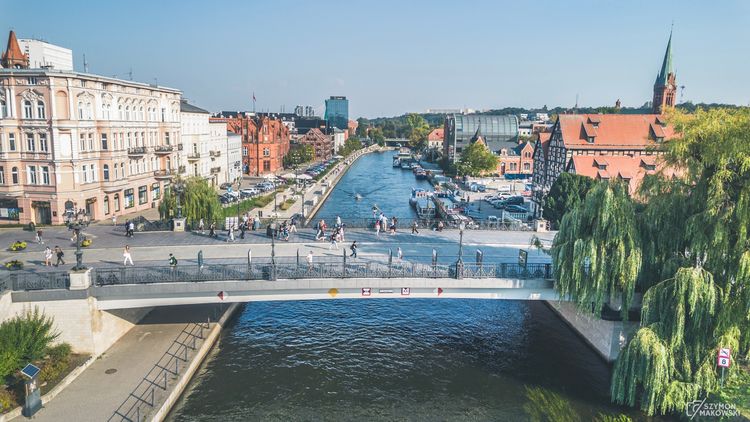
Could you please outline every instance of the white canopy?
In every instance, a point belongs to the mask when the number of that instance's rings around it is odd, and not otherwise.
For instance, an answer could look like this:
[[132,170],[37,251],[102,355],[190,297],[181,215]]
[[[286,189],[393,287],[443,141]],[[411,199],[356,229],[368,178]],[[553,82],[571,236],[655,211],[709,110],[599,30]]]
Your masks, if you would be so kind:
[[265,179],[274,179],[277,177],[273,174],[267,174],[262,177]]
[[297,176],[297,179],[304,180],[310,180],[314,178],[306,174],[299,174],[301,175]]
[[340,159],[344,158],[344,157],[340,155],[336,155],[332,157],[335,159]]
[[281,176],[281,177],[285,179],[292,179],[296,178],[296,175],[292,173],[288,173]]

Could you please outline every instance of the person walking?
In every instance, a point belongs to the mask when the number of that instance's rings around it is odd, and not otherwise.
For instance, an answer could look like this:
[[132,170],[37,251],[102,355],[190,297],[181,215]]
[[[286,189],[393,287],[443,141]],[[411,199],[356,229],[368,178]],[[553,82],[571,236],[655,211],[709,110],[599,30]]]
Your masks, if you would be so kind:
[[350,247],[351,251],[350,257],[357,258],[357,246],[356,241],[355,239]]
[[412,225],[412,228],[411,233],[414,234],[418,234],[418,224],[416,220],[415,220]]
[[202,217],[199,221],[198,228],[199,232],[202,234],[204,234],[205,226],[204,220]]
[[296,222],[297,221],[295,217],[290,220],[289,233],[297,233]]
[[329,250],[334,249],[338,250],[337,237],[335,232],[333,232],[332,234],[331,232],[330,241]]
[[313,265],[313,252],[311,251],[310,250],[306,257],[306,261],[308,265],[308,270],[311,270]]
[[169,260],[168,260],[170,268],[173,270],[176,268],[177,264],[177,260],[173,255],[171,252],[169,255]]
[[239,230],[240,228],[240,239],[245,239],[245,232],[247,229],[247,220],[245,219],[240,225]]
[[126,237],[129,237],[130,233],[129,230],[129,226],[130,220],[128,219],[126,219],[126,222],[124,224],[125,233]]
[[336,217],[336,227],[341,227],[342,223],[341,218],[338,214]]
[[55,246],[54,252],[55,252],[57,260],[55,265],[56,267],[60,265],[60,264],[65,265],[65,261],[63,260],[64,254],[62,250],[59,246]]
[[131,254],[129,245],[126,245],[124,249],[123,255],[124,259],[124,266],[127,266],[127,263],[130,262],[131,266],[135,266],[134,265]]
[[41,229],[38,229],[36,233],[36,242],[39,244],[44,244],[43,237],[43,233]]
[[375,224],[376,236],[379,237],[379,235],[381,228],[381,224],[380,220],[377,220]]
[[134,232],[135,226],[133,221],[131,220],[129,223],[128,228],[129,232],[129,236],[132,238],[134,236]]
[[48,245],[45,249],[44,254],[45,266],[52,266],[51,261],[53,257],[53,252],[52,250]]
[[397,249],[397,257],[398,261],[401,261],[403,257],[403,253],[401,248],[399,246]]
[[210,226],[209,227],[209,236],[212,237],[216,237],[215,227],[216,227],[214,222],[211,222]]
[[234,225],[230,225],[229,229],[228,230],[228,235],[227,242],[234,242],[235,240],[234,229]]

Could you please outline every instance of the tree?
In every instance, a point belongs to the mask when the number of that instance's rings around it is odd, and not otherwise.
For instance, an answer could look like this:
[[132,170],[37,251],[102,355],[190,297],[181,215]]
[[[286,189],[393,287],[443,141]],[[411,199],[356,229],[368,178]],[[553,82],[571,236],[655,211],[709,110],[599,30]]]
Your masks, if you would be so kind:
[[430,131],[430,128],[427,122],[421,115],[414,113],[407,115],[407,122],[409,129],[408,137],[410,142],[410,145],[414,150],[419,151],[423,150],[427,144],[427,137]]
[[569,297],[583,312],[598,314],[606,303],[622,303],[621,312],[623,319],[627,318],[641,264],[641,247],[634,205],[627,192],[627,187],[623,182],[614,182],[607,183],[597,183],[589,193],[583,202],[563,217],[551,251],[554,267],[557,289],[561,297]]
[[[197,222],[202,218],[208,221],[213,221],[217,219],[221,216],[221,207],[215,189],[204,179],[200,177],[191,177],[181,182],[184,183],[184,190],[180,197],[180,204],[182,208],[182,215],[190,221]],[[159,208],[162,218],[168,219],[177,215],[177,193],[172,189],[167,189],[165,195]],[[172,187],[181,180],[177,179],[173,182]]]
[[370,134],[371,138],[374,142],[380,146],[384,146],[385,144],[385,138],[381,129],[377,128],[378,129],[374,129],[370,130]]
[[[694,115],[676,111],[668,118],[679,137],[664,143],[666,164],[679,171],[674,175],[665,173],[646,178],[639,192],[646,200],[641,225],[645,256],[639,283],[645,290],[641,327],[622,353],[615,366],[612,397],[615,402],[640,407],[649,414],[680,411],[687,403],[718,390],[718,373],[715,365],[716,351],[720,346],[732,348],[735,362],[750,354],[750,197],[750,108],[698,110]],[[738,376],[739,365],[733,365],[729,371],[730,378]],[[661,281],[668,274],[674,275]]]
[[573,209],[584,201],[585,197],[596,182],[594,179],[583,176],[565,172],[561,174],[553,184],[545,198],[543,213],[543,217],[549,221],[554,227],[558,227],[565,213]]
[[360,138],[367,138],[368,136],[368,130],[370,127],[370,122],[368,119],[360,117],[357,120],[358,125],[356,131],[356,136]]
[[457,174],[461,176],[478,176],[496,169],[498,160],[496,156],[489,150],[483,142],[474,142],[463,149],[459,161],[456,165]]
[[340,149],[339,154],[345,157],[358,150],[362,148],[363,146],[361,142],[358,138],[350,138],[345,141],[344,146]]
[[304,163],[306,163],[314,160],[315,156],[314,153],[314,149],[312,145],[302,144],[296,144],[291,146],[289,152],[285,155],[283,159],[283,163],[285,168],[292,168]]

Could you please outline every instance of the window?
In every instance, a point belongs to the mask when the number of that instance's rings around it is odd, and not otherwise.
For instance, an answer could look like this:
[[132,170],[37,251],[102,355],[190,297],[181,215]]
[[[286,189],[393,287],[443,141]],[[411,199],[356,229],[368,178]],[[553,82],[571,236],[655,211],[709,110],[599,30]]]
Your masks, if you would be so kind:
[[124,163],[121,163],[120,166],[120,173],[122,178],[125,178],[126,176],[124,165]]
[[523,170],[528,172],[529,170],[530,172],[530,163],[524,163],[523,166]]
[[265,157],[269,157],[270,155],[270,149],[268,148],[264,148],[263,151],[263,156]]
[[[118,116],[119,120],[123,120],[123,107],[124,106],[120,105],[118,107]],[[116,210],[119,210],[119,206],[118,209]]]
[[126,208],[130,208],[134,206],[134,191],[132,188],[124,191],[124,203],[125,201],[124,207]]
[[4,173],[4,167],[2,166],[0,166],[0,184],[5,184]]
[[27,144],[27,151],[31,152],[35,151],[35,143],[34,136],[31,132],[26,134]]
[[170,134],[171,133],[167,132],[165,134],[165,141],[166,145],[170,145]]
[[88,167],[87,165],[83,165],[82,168],[83,179],[83,183],[87,183],[88,181],[88,170],[87,172]]
[[94,182],[97,180],[96,175],[95,166],[93,163],[90,167],[90,179],[93,183]]
[[101,133],[101,149],[103,150],[107,150],[108,148],[107,134],[103,133],[102,135]]
[[44,152],[48,152],[48,148],[47,135],[46,133],[41,133],[39,136],[39,146],[40,151]]
[[8,134],[9,146],[9,150],[11,151],[15,151],[16,149],[15,135],[14,133],[10,133]]
[[43,166],[41,167],[42,175],[42,184],[45,185],[50,185],[49,167],[47,166]]
[[18,178],[18,169],[17,167],[13,167],[12,170],[12,182],[13,184],[17,184],[19,183]]
[[0,118],[4,118],[9,116],[9,114],[7,108],[7,104],[5,100],[0,100]]
[[79,136],[79,150],[81,151],[85,151],[86,147],[85,136],[85,134],[81,133]]
[[[113,167],[114,167],[114,180],[118,180],[119,178],[119,168],[116,162]],[[105,167],[106,169],[106,164]]]
[[31,184],[36,185],[37,183],[37,177],[36,166],[28,166],[27,169],[27,184]]
[[119,194],[115,194],[114,197],[114,208],[115,212],[119,212],[120,210],[120,198]]
[[131,133],[129,132],[128,131],[126,135],[127,143],[127,148],[131,148]]
[[37,118],[40,119],[45,119],[46,117],[45,108],[44,103],[40,100],[38,101],[37,102]]
[[84,106],[82,102],[78,102],[77,106],[78,110],[78,116],[79,120],[83,120],[84,118]]
[[243,156],[247,156],[248,154],[248,148],[246,147],[242,147],[242,154]]
[[24,118],[28,119],[32,119],[32,105],[31,101],[25,99],[24,104]]
[[[125,120],[130,120],[130,107],[128,106],[126,106],[125,111]],[[127,206],[126,207],[127,209]]]
[[166,121],[166,108],[162,108],[161,111],[161,121],[164,122]]
[[138,188],[139,200],[139,204],[144,204],[148,201],[147,194],[147,186],[141,186]]
[[88,133],[87,137],[88,139],[88,150],[90,151],[94,151],[93,142],[93,133]]
[[27,84],[30,85],[36,85],[37,83],[37,78],[35,77],[28,77],[27,80]]
[[517,169],[517,164],[515,163],[510,163],[510,171],[516,171]]
[[265,160],[263,163],[263,170],[264,172],[268,172],[271,171],[271,163],[269,160]]
[[[157,200],[160,199],[160,186],[158,183],[154,183],[152,186],[152,198],[153,200]],[[1,167],[0,169],[1,171]]]
[[104,200],[103,198],[104,210],[105,215],[107,215],[111,212],[110,211],[109,197],[105,195]]
[[109,120],[110,118],[110,109],[111,105],[109,104],[103,104],[102,109],[102,116],[104,120]]
[[590,143],[594,143],[594,138],[593,136],[589,136],[588,138],[587,136],[587,142]]

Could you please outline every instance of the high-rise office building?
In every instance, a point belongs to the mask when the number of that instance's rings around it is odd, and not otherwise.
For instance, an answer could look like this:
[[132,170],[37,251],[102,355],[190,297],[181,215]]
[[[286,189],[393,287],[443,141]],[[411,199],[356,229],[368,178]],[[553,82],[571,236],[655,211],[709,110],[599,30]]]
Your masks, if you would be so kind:
[[325,119],[329,126],[338,128],[344,130],[348,130],[348,99],[344,96],[331,96],[329,99],[325,100],[325,104],[326,108],[325,113]]

